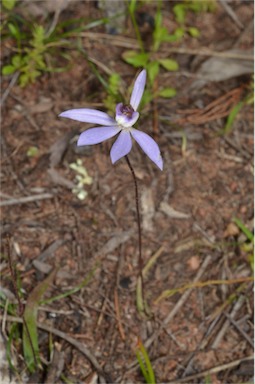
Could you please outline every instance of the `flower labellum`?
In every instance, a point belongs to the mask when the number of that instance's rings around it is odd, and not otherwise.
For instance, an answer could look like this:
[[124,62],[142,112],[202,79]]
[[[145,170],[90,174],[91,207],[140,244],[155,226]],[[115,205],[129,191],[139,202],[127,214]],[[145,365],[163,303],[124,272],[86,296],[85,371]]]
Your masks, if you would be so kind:
[[132,127],[137,121],[139,117],[137,110],[143,95],[146,81],[146,70],[143,70],[138,76],[134,84],[130,100],[130,104],[126,105],[122,103],[117,104],[116,109],[116,115],[114,119],[104,112],[92,109],[85,108],[68,110],[60,114],[59,116],[82,122],[99,124],[102,127],[97,127],[91,128],[83,132],[79,137],[77,144],[78,146],[98,144],[118,134],[119,134],[111,149],[110,156],[113,164],[121,158],[128,154],[131,150],[132,146],[132,138],[136,141],[149,158],[162,170],[163,168],[163,162],[158,145],[149,135]]

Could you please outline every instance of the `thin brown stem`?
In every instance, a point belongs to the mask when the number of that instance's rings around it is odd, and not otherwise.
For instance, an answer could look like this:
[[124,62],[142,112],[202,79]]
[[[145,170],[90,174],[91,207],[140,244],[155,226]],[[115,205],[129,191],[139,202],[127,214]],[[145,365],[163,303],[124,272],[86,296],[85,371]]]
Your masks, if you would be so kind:
[[142,287],[142,295],[144,291],[143,288],[143,276],[142,272],[143,268],[142,249],[142,238],[141,219],[139,205],[139,201],[138,186],[137,179],[133,168],[127,155],[126,154],[125,158],[132,175],[135,187],[135,191],[136,209],[137,220],[138,236],[138,248],[139,254],[138,259],[139,271],[139,275],[141,279]]

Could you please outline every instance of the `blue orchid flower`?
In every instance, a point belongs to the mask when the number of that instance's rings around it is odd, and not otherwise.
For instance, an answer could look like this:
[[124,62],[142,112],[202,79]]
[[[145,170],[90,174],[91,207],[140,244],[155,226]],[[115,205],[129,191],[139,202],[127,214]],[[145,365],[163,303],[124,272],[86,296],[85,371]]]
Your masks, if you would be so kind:
[[136,141],[149,158],[163,171],[163,162],[158,145],[149,135],[132,127],[137,121],[139,117],[137,110],[143,95],[146,82],[146,70],[143,70],[138,76],[134,84],[130,100],[130,104],[126,105],[122,103],[117,104],[116,109],[116,115],[114,119],[104,112],[97,110],[84,108],[67,110],[59,115],[59,116],[82,122],[99,124],[102,127],[96,127],[88,129],[80,134],[77,144],[78,146],[91,145],[100,143],[119,134],[111,149],[110,154],[111,160],[113,164],[130,152],[132,147],[132,138]]

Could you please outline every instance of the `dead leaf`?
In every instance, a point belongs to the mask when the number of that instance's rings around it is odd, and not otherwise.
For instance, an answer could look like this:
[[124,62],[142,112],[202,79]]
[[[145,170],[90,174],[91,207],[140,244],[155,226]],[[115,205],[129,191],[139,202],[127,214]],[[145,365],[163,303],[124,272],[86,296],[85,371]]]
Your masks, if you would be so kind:
[[133,231],[125,231],[111,238],[97,253],[99,255],[107,255],[107,254],[112,252],[118,247],[122,244],[128,241],[133,233]]
[[76,131],[72,131],[65,134],[58,139],[50,148],[50,165],[51,167],[55,167],[60,164],[61,161],[64,155],[64,154],[68,147],[73,136],[74,137],[75,136],[77,132]]
[[[223,81],[231,78],[240,76],[245,74],[249,74],[253,73],[254,69],[254,65],[253,61],[249,59],[252,54],[253,56],[253,51],[249,50],[245,51],[235,50],[230,50],[225,52],[227,56],[233,54],[240,54],[240,58],[240,59],[235,58],[223,57],[212,57],[203,62],[200,68],[196,73],[204,79],[199,79],[194,82],[191,87],[193,89],[199,89],[203,87],[206,83],[210,81],[217,82]],[[245,56],[248,56],[246,61]],[[241,59],[242,55],[244,59]]]
[[77,186],[73,183],[73,182],[69,180],[64,177],[53,168],[52,168],[47,171],[51,178],[54,184],[62,186],[72,190],[73,189]]
[[167,215],[168,217],[178,219],[186,219],[190,218],[190,215],[188,214],[177,211],[173,208],[167,203],[165,202],[161,202],[160,207],[160,211],[161,211]]
[[240,231],[239,229],[235,223],[231,222],[232,223],[229,223],[225,231],[224,232],[223,237],[225,238],[233,236],[235,236],[239,235]]
[[[33,260],[32,263],[35,269],[44,274],[49,274],[53,269],[53,268],[50,264],[42,262],[37,260]],[[72,279],[73,277],[73,275],[67,271],[63,269],[59,269],[57,272],[56,278],[62,280]]]
[[175,244],[174,253],[179,253],[192,250],[192,249],[196,249],[199,247],[207,247],[211,248],[212,247],[212,243],[210,243],[205,237],[201,238],[187,237],[187,238],[180,241],[179,241]]
[[42,97],[37,104],[34,104],[29,107],[28,108],[29,112],[32,114],[44,113],[47,112],[52,109],[53,103],[52,99],[50,98]]

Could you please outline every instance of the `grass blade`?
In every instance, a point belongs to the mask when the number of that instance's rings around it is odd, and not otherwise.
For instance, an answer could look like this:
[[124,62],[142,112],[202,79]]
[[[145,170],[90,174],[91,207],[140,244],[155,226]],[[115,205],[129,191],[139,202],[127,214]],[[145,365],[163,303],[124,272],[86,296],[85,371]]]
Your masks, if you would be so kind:
[[150,360],[149,356],[144,346],[141,341],[142,340],[138,340],[138,346],[136,352],[137,359],[141,369],[143,375],[145,379],[148,384],[156,384],[155,376],[154,373]]
[[26,304],[24,313],[23,317],[24,321],[23,332],[22,338],[23,344],[24,357],[29,371],[33,373],[37,368],[40,363],[39,352],[38,336],[37,323],[36,325],[37,319],[38,307],[43,296],[49,286],[53,281],[57,271],[55,268],[52,273],[43,281],[36,286],[29,296]]
[[253,242],[254,240],[254,234],[244,225],[240,219],[236,218],[234,218],[234,222],[244,234],[250,242]]

